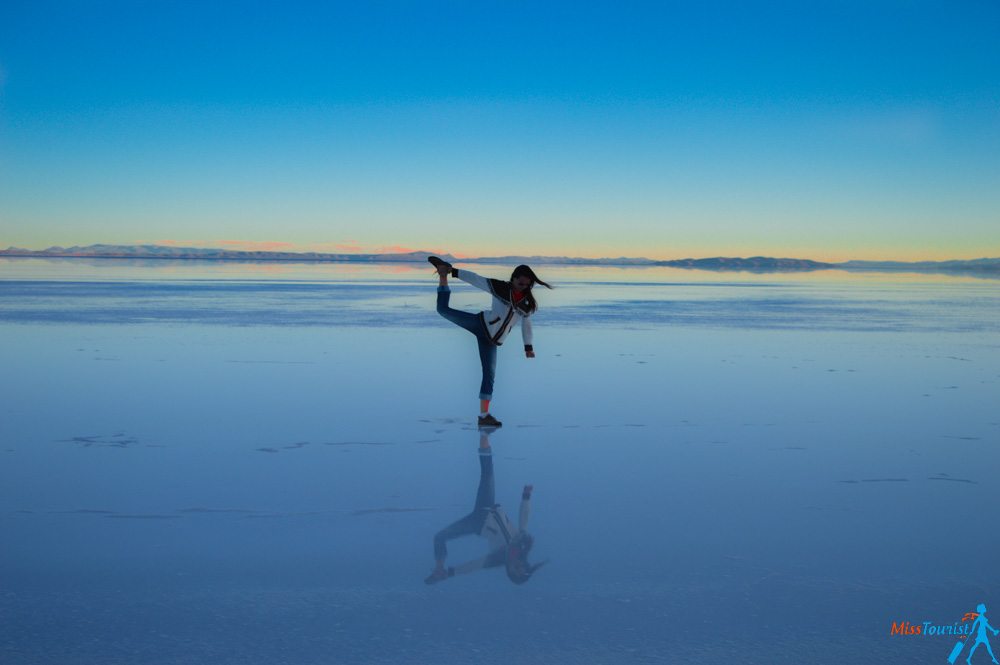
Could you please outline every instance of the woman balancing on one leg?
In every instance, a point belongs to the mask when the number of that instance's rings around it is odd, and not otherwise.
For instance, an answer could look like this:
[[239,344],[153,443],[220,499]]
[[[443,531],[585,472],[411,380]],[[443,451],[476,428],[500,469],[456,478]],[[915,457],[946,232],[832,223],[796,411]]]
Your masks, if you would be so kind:
[[[496,350],[516,324],[520,321],[526,357],[534,358],[530,317],[537,310],[537,303],[532,293],[532,286],[537,283],[551,289],[550,285],[539,279],[528,265],[520,265],[515,268],[509,281],[487,278],[465,269],[456,269],[450,264],[435,256],[427,259],[437,270],[440,278],[437,296],[437,310],[442,316],[472,333],[477,337],[482,368],[482,380],[480,390],[480,412],[478,423],[480,427],[499,427],[502,423],[489,414],[489,407],[492,397],[496,363]],[[449,308],[450,290],[447,280],[450,275],[490,293],[493,297],[492,309],[475,314]]]

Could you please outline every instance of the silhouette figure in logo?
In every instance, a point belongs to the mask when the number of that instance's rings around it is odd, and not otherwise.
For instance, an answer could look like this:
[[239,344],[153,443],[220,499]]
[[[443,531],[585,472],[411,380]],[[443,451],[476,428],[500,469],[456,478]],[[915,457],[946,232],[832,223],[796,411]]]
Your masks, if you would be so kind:
[[966,660],[967,664],[971,665],[971,660],[972,656],[980,644],[985,644],[993,663],[999,663],[993,653],[987,634],[987,630],[992,631],[994,636],[1000,635],[1000,630],[990,626],[985,616],[986,608],[985,604],[978,604],[977,609],[979,615],[970,628],[970,636],[975,630],[975,641],[971,648]]
[[[475,502],[472,512],[438,532],[434,537],[435,568],[425,580],[426,584],[435,584],[458,574],[470,573],[489,568],[504,567],[508,578],[515,584],[524,584],[545,562],[533,565],[528,562],[528,555],[534,543],[533,537],[525,531],[529,514],[532,485],[525,485],[522,491],[518,527],[514,527],[501,507],[494,503],[495,488],[492,452],[489,442],[489,432],[481,429],[479,450],[480,480]],[[479,535],[487,539],[490,552],[484,557],[455,566],[445,567],[447,552],[447,541],[466,535]]]

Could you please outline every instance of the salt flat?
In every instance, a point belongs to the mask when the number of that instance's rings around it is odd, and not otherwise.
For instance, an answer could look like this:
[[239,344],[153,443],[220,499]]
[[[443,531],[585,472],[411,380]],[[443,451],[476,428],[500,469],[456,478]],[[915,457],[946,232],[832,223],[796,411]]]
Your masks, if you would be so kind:
[[[1000,283],[966,278],[844,274],[760,275],[629,269],[537,268],[558,289],[540,292],[533,361],[522,357],[517,330],[500,350],[494,411],[506,425],[492,436],[498,500],[514,514],[522,484],[533,483],[533,559],[551,561],[526,585],[516,588],[501,572],[485,571],[426,587],[434,533],[472,508],[478,477],[476,411],[478,364],[473,338],[434,313],[434,277],[425,266],[278,265],[0,260],[0,529],[0,660],[5,663],[219,663],[502,662],[620,662],[897,662],[947,657],[953,638],[889,636],[891,622],[956,622],[979,602],[1000,603],[997,535],[988,525],[998,500]],[[486,305],[485,295],[457,282],[452,305],[472,311]],[[473,537],[452,545],[449,561],[480,556],[486,545]],[[485,275],[505,276],[497,266],[470,266]]]

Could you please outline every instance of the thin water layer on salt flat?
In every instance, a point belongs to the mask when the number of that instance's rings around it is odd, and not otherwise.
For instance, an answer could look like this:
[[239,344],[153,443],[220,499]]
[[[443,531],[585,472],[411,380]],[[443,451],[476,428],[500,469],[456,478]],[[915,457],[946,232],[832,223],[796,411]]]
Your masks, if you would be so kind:
[[[433,312],[434,280],[424,271],[321,280],[239,277],[196,291],[192,274],[101,267],[97,274],[29,278],[6,265],[2,283],[0,469],[1,661],[14,663],[321,662],[508,662],[515,643],[518,662],[698,662],[904,661],[947,657],[949,639],[889,637],[892,621],[951,623],[978,604],[995,600],[997,537],[973,519],[999,504],[995,474],[999,437],[995,284],[975,281],[836,280],[808,276],[678,277],[656,280],[566,272],[544,299],[535,328],[538,358],[524,359],[516,333],[500,351],[495,410],[506,426],[491,436],[498,500],[515,518],[522,485],[535,485],[529,529],[536,539],[532,560],[550,560],[524,587],[489,569],[428,587],[422,582],[433,566],[432,536],[471,509],[479,477],[479,434],[473,426],[478,382],[474,340]],[[471,537],[449,545],[449,563],[482,556],[485,544]],[[795,308],[778,316],[761,303],[771,293],[794,294]],[[454,302],[471,310],[485,304],[481,294],[456,284]],[[831,300],[861,313],[845,325]],[[741,303],[745,311],[717,321],[726,303]]]

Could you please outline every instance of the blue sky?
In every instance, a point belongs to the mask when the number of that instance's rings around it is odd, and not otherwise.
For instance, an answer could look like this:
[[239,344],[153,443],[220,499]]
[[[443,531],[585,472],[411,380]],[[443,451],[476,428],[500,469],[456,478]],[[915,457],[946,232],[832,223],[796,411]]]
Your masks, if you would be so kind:
[[38,248],[56,244],[167,242],[191,245],[358,251],[423,248],[468,255],[509,254],[670,257],[763,254],[817,258],[970,258],[1000,254],[1000,3],[991,2],[587,3],[393,2],[349,3],[7,2],[0,9],[0,244]]

